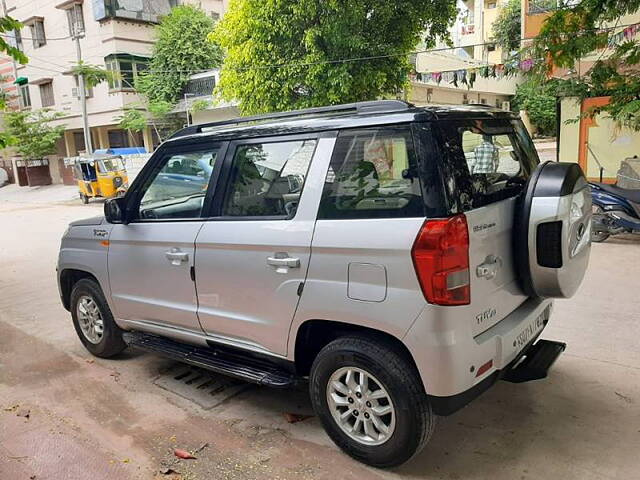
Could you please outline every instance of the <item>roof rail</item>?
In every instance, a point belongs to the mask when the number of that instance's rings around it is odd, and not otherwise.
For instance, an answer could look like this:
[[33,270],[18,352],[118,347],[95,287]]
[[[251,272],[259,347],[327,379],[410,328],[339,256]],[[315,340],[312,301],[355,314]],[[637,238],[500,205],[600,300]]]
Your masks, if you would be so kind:
[[286,112],[280,112],[236,118],[234,119],[189,126],[173,134],[170,138],[176,138],[211,130],[221,127],[278,119],[319,116],[331,113],[349,113],[362,114],[383,113],[408,110],[413,104],[398,100],[378,100],[376,101],[368,101],[337,105],[304,109]]

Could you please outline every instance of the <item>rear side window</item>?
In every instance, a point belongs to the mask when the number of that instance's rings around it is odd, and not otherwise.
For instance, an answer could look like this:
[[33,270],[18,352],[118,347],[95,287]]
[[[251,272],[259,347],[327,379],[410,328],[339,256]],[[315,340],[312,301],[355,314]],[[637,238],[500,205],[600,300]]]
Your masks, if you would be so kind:
[[441,146],[445,165],[442,173],[453,181],[445,182],[449,187],[449,197],[464,211],[490,204],[519,194],[523,189],[531,173],[539,160],[528,135],[519,121],[511,120],[491,120],[446,121],[438,123],[442,136]]
[[372,129],[344,132],[338,138],[331,160],[326,179],[318,215],[318,219],[344,219],[406,217],[419,217],[424,216],[420,182],[412,174],[417,168],[410,127],[399,128]]

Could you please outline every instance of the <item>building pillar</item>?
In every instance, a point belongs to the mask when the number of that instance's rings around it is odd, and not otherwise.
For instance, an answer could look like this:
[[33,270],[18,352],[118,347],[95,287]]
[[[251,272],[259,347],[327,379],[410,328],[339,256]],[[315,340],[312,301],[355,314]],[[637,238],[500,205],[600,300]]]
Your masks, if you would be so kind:
[[109,147],[108,128],[106,127],[97,127],[98,137],[98,144],[100,149],[108,149]]
[[142,133],[143,135],[143,144],[147,152],[149,153],[153,152],[153,139],[152,134],[151,127],[147,126],[143,129]]
[[75,143],[75,139],[72,130],[64,130],[64,141],[66,153],[67,157],[75,156],[77,155],[77,151]]

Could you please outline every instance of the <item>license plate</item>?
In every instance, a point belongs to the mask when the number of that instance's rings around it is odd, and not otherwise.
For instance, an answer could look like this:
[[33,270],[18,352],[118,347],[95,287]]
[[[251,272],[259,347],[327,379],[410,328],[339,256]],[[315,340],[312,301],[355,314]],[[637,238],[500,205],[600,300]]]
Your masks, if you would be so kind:
[[545,322],[548,318],[548,308],[547,308],[542,312],[532,321],[519,333],[514,341],[514,347],[521,348],[528,344],[531,339],[545,326]]

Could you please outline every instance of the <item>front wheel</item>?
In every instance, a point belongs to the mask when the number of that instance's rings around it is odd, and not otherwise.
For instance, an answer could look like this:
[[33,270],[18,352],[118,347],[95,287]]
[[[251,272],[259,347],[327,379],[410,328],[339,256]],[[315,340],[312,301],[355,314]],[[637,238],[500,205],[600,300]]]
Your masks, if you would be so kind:
[[375,339],[354,336],[339,338],[323,348],[314,361],[310,376],[310,394],[314,409],[327,433],[340,448],[355,459],[375,467],[391,467],[404,463],[421,451],[433,432],[435,419],[415,367],[412,362],[385,342]]
[[74,286],[71,293],[70,308],[75,329],[82,343],[89,352],[98,357],[107,358],[114,356],[124,350],[126,346],[122,336],[122,331],[116,324],[108,304],[98,283],[91,279],[80,279]]

